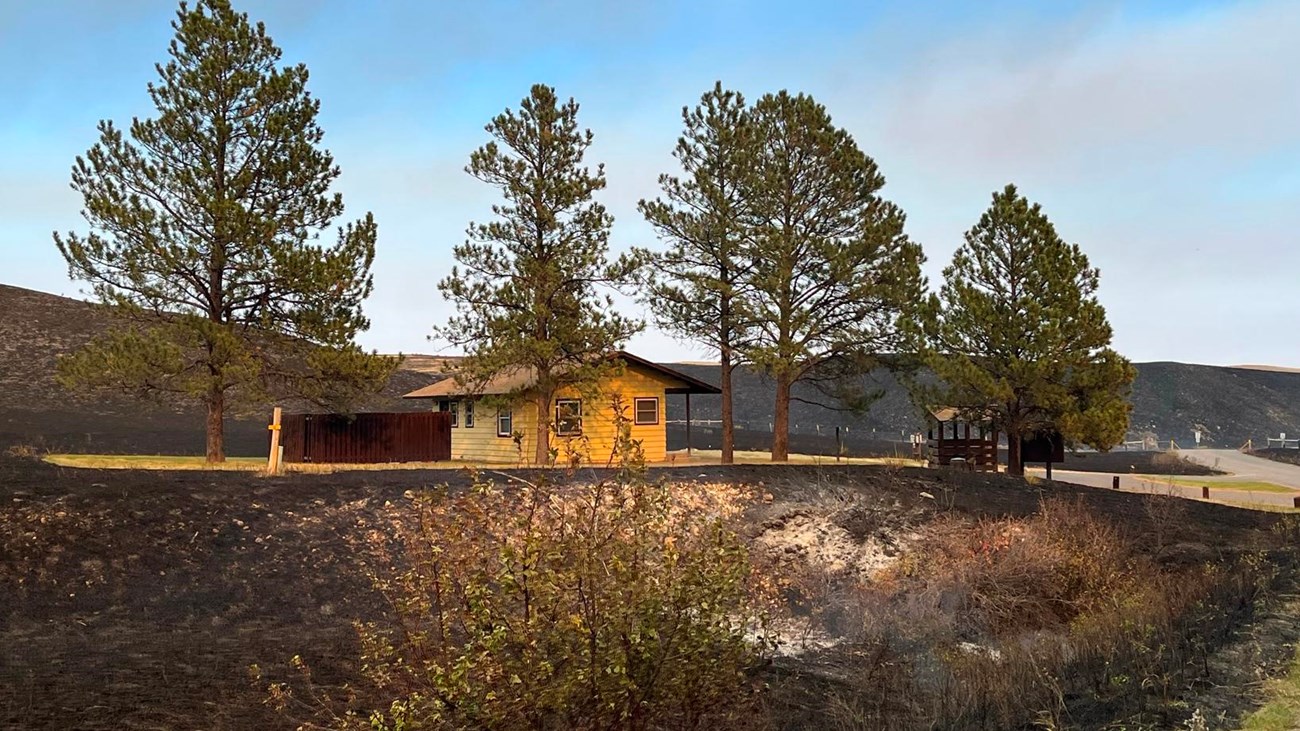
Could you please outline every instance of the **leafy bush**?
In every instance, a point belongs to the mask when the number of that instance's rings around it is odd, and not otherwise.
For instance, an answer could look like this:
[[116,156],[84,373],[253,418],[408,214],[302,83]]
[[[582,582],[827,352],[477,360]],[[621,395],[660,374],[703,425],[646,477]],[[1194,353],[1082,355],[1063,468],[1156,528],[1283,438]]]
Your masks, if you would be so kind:
[[[760,585],[734,523],[747,496],[730,487],[651,483],[642,476],[638,446],[625,439],[624,468],[610,479],[564,486],[515,479],[505,487],[481,479],[465,494],[426,493],[413,496],[394,522],[396,545],[378,545],[388,564],[372,578],[391,608],[391,622],[360,624],[364,673],[380,709],[334,716],[329,725],[340,728],[404,729],[636,729],[728,727],[745,720],[754,697],[748,673],[762,662],[768,649],[765,619],[753,597]],[[281,703],[289,699],[287,688],[273,689]]]

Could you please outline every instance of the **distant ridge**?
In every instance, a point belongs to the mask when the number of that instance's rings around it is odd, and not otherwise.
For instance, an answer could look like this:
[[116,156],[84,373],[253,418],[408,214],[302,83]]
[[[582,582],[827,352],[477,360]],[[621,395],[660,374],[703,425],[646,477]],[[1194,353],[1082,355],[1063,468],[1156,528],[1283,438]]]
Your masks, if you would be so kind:
[[1300,368],[1292,367],[1255,364],[1240,364],[1236,365],[1225,366],[1229,368],[1264,371],[1283,373],[1300,373]]
[[[54,379],[58,356],[72,351],[109,326],[108,312],[83,301],[0,284],[0,450],[17,441],[85,452],[202,453],[202,423],[190,409],[173,403],[114,398],[75,399]],[[1194,445],[1193,429],[1204,428],[1203,444],[1236,448],[1249,439],[1258,441],[1281,432],[1300,433],[1300,369],[1277,366],[1245,365],[1227,367],[1164,362],[1136,364],[1139,372],[1132,396],[1131,438],[1152,431],[1162,442],[1171,438],[1184,448]],[[881,439],[899,439],[923,425],[905,390],[885,373],[871,378],[867,386],[882,393],[868,412],[857,414],[797,401],[791,407],[792,432],[828,435],[838,426],[855,434],[874,433]],[[410,354],[376,405],[381,408],[406,410],[414,407],[397,396],[432,383],[457,356]],[[742,367],[735,378],[737,423],[758,431],[770,429],[773,386],[762,377]],[[230,425],[230,454],[259,454],[266,442],[265,415],[258,409]],[[716,385],[719,365],[706,360],[670,362],[670,366]],[[692,397],[693,420],[718,420],[717,397]],[[667,401],[669,421],[684,419],[684,398],[672,395]],[[825,399],[811,390],[797,388],[795,396],[814,402]],[[638,353],[653,360],[655,353]]]
[[449,367],[453,367],[461,360],[463,356],[440,356],[421,354],[403,354],[402,369],[433,375],[445,375]]

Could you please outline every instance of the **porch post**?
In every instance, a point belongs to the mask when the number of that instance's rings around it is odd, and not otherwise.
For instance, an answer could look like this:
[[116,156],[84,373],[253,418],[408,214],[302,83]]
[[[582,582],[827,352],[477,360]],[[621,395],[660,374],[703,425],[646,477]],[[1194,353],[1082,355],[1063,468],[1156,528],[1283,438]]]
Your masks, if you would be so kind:
[[686,428],[687,456],[689,461],[692,456],[691,427],[691,407],[690,392],[685,393],[685,408]]

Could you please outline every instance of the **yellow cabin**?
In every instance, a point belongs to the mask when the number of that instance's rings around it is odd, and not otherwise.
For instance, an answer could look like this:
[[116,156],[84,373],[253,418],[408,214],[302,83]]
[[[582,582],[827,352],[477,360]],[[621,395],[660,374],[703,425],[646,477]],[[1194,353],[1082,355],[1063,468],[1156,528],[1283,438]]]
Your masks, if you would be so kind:
[[[671,394],[686,394],[688,415],[690,394],[720,394],[718,388],[685,374],[620,350],[615,356],[623,362],[622,372],[599,385],[597,395],[584,397],[577,393],[561,393],[553,402],[547,416],[551,421],[551,447],[558,450],[558,462],[565,463],[573,456],[588,464],[605,464],[615,450],[615,401],[621,402],[631,423],[632,438],[641,441],[647,462],[666,462],[666,397]],[[403,398],[432,400],[434,410],[451,412],[451,457],[456,460],[533,465],[538,429],[537,407],[528,394],[529,375],[520,372],[500,377],[472,393],[450,377],[407,394]],[[482,398],[523,391],[519,401],[508,408],[489,408]]]

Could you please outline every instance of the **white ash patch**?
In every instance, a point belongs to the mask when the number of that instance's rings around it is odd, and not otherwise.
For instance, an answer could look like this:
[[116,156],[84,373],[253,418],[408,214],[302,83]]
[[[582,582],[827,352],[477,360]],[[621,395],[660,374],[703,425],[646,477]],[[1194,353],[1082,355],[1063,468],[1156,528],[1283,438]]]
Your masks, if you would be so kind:
[[[865,582],[875,573],[894,564],[910,542],[915,539],[915,533],[886,526],[887,522],[863,507],[819,506],[791,506],[787,510],[761,523],[754,541],[755,549],[781,564],[810,569],[832,575],[847,575]],[[859,523],[856,537],[850,529],[855,523]]]

